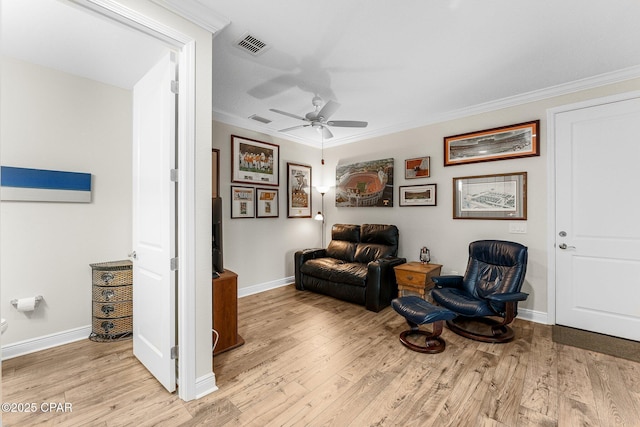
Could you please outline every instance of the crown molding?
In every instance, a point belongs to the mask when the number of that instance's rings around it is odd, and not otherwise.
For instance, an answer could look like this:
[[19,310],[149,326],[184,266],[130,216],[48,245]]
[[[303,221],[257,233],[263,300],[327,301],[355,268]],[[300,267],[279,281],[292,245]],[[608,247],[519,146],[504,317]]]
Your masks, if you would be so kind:
[[631,67],[578,80],[550,87],[492,101],[464,108],[433,117],[425,124],[432,124],[465,117],[520,105],[569,94],[600,87],[640,77],[640,65]]
[[[463,108],[428,117],[424,119],[408,121],[404,123],[375,130],[362,132],[349,137],[335,138],[328,142],[324,142],[325,148],[342,145],[391,134],[466,117],[521,105],[560,96],[613,84],[640,77],[640,65],[627,68],[550,87]],[[214,110],[213,119],[220,122],[270,135],[315,147],[319,146],[319,141],[306,139],[275,131],[263,125],[254,124],[251,120],[237,117],[218,111]]]
[[191,37],[163,23],[151,18],[146,15],[121,4],[116,0],[70,0],[72,3],[85,8],[93,12],[140,31],[159,40],[166,42],[173,46],[180,47],[191,42]]
[[197,0],[150,0],[153,2],[188,20],[214,34],[226,27],[231,21],[227,18],[221,15],[208,6]]

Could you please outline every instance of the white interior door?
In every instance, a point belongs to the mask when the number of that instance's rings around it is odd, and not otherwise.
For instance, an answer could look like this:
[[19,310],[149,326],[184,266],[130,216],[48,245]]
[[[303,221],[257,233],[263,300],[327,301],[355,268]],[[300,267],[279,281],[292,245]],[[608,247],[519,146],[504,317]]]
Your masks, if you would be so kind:
[[176,344],[175,305],[176,274],[171,268],[170,263],[176,252],[175,226],[176,222],[175,197],[176,188],[170,177],[170,170],[175,168],[176,97],[171,90],[171,81],[175,79],[176,66],[170,52],[136,84],[133,91],[134,142],[133,147],[133,249],[135,253],[133,263],[133,353],[157,379],[170,391],[174,391],[176,386],[176,366],[170,351]]
[[640,340],[640,199],[640,98],[635,98],[560,113],[555,116],[556,166],[556,324],[567,326],[634,340]]

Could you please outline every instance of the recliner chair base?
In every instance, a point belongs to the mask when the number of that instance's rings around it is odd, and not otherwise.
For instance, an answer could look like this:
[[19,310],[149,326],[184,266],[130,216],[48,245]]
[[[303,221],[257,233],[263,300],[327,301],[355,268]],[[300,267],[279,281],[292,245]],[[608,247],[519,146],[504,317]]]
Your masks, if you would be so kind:
[[[444,340],[440,336],[442,332],[444,321],[440,320],[432,323],[432,332],[418,329],[418,325],[412,326],[410,330],[403,331],[400,335],[400,341],[403,345],[412,350],[417,352],[424,353],[435,354],[444,351],[446,344]],[[425,342],[424,346],[417,345],[407,338],[412,335],[420,335],[425,337]]]
[[[411,295],[394,299],[391,303],[394,310],[405,318],[411,330],[401,332],[400,337],[400,341],[403,345],[412,350],[417,352],[434,354],[444,351],[446,345],[444,340],[440,336],[444,327],[444,321],[454,318],[456,314],[450,310],[435,306],[415,295]],[[414,335],[425,336],[425,343],[423,346],[415,343],[414,340],[409,340],[409,337]],[[432,332],[420,330],[419,325],[432,324]]]
[[451,320],[447,320],[447,325],[450,330],[459,335],[477,341],[491,343],[505,343],[513,340],[515,333],[511,328],[500,321],[485,317],[471,318],[459,316]]

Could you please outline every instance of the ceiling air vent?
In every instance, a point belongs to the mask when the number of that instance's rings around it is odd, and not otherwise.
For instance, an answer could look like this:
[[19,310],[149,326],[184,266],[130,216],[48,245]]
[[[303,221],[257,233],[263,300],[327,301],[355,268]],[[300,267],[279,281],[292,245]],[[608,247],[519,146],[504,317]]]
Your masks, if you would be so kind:
[[248,117],[250,119],[266,124],[271,123],[271,120],[265,118],[257,115],[258,114],[254,114]]
[[258,56],[259,55],[268,49],[268,45],[262,41],[248,33],[245,33],[236,43],[235,45],[242,50],[249,53],[254,56]]

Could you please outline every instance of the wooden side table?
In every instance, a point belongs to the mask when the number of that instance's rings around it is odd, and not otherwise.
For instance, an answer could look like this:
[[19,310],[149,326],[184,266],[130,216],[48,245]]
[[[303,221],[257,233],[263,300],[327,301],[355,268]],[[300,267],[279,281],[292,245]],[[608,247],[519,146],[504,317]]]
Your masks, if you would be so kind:
[[410,262],[398,265],[394,269],[398,286],[398,297],[403,296],[405,291],[419,294],[421,298],[426,299],[427,294],[435,285],[430,278],[441,274],[442,265],[436,264],[423,264],[419,262]]
[[217,355],[225,351],[235,348],[244,344],[244,339],[238,334],[237,319],[237,274],[229,270],[225,270],[218,278],[212,279],[213,317],[212,327],[219,333],[219,338],[213,354]]

